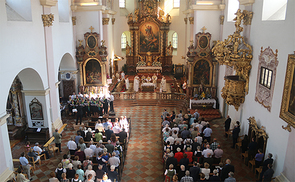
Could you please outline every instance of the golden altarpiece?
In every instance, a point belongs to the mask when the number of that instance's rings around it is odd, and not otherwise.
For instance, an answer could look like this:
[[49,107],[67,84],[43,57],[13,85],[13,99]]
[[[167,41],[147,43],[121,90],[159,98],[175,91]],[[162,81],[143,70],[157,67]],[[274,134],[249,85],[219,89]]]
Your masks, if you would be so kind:
[[173,49],[170,42],[168,44],[168,36],[169,26],[171,23],[171,17],[169,14],[165,15],[164,11],[159,8],[159,0],[138,0],[139,8],[134,11],[134,14],[130,13],[128,16],[128,22],[129,28],[131,35],[131,39],[130,44],[127,44],[126,49],[126,54],[127,62],[126,62],[128,74],[132,74],[142,71],[155,72],[162,71],[162,73],[172,73],[172,53]]
[[83,93],[87,93],[92,92],[90,93],[96,94],[100,93],[101,89],[106,83],[106,67],[105,63],[107,60],[107,50],[106,52],[107,47],[104,44],[104,40],[100,41],[100,36],[98,33],[94,32],[92,27],[90,27],[91,32],[84,33],[85,47],[82,45],[83,41],[79,39],[79,45],[77,49],[76,55],[79,66],[79,70],[80,82],[79,91]]
[[188,86],[187,95],[190,96],[200,97],[204,91],[204,93],[206,98],[216,98],[216,70],[217,62],[213,58],[210,45],[211,35],[209,32],[204,33],[206,29],[204,26],[202,29],[203,31],[196,34],[195,37],[195,44],[192,40],[188,50],[187,54],[189,65],[189,76],[188,74],[189,81]]

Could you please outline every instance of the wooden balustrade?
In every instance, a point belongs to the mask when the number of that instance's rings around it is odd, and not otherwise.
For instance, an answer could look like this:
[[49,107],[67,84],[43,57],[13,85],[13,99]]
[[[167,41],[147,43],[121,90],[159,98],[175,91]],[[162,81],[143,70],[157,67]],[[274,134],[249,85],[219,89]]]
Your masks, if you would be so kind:
[[163,93],[157,92],[157,99],[162,100],[186,100],[186,94],[182,93]]
[[134,92],[115,92],[113,93],[112,93],[114,97],[115,100],[119,100],[117,99],[124,100],[135,100],[136,98],[136,93]]

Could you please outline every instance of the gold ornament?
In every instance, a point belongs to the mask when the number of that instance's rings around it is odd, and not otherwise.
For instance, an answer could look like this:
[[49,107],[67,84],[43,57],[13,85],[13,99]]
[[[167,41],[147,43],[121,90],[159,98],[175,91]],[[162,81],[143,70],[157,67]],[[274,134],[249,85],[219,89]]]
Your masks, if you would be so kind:
[[51,27],[54,20],[54,15],[52,14],[45,14],[43,15],[42,16],[43,25],[44,27],[47,26],[49,27],[50,25]]
[[[243,11],[243,14],[240,9],[236,13],[235,24],[236,30],[233,35],[229,35],[227,39],[223,41],[218,41],[212,50],[214,54],[216,60],[220,63],[234,68],[237,75],[229,77],[225,77],[226,82],[224,87],[222,90],[222,96],[225,100],[228,105],[233,105],[237,111],[239,107],[244,101],[246,96],[244,95],[248,93],[249,81],[249,73],[251,69],[251,62],[253,57],[252,54],[252,47],[244,41],[244,37],[239,34],[244,30],[240,25],[245,15]],[[242,87],[234,91],[230,90],[237,87]]]

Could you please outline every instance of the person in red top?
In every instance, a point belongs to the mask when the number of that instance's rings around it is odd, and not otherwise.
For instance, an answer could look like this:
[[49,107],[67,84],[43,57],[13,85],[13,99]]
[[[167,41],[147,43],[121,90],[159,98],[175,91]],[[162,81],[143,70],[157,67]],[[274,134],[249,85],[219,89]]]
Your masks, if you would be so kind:
[[184,153],[187,154],[187,158],[189,159],[189,163],[192,163],[193,159],[192,160],[193,154],[193,152],[191,152],[191,148],[189,147],[188,147],[186,152]]
[[182,153],[180,148],[177,148],[177,151],[174,156],[177,160],[178,164],[180,161],[183,157],[183,153]]

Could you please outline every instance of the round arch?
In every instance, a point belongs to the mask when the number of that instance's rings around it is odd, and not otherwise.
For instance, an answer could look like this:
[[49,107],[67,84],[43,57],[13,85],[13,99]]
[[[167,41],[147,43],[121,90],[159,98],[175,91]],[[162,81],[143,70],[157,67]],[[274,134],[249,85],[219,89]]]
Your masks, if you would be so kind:
[[38,72],[31,68],[26,68],[24,69],[17,74],[19,75],[17,75],[22,83],[23,87],[23,90],[44,90],[44,85],[42,80]]
[[78,69],[76,67],[75,61],[71,54],[67,53],[65,53],[62,58],[60,62],[59,69],[59,71],[70,70],[74,70]]

